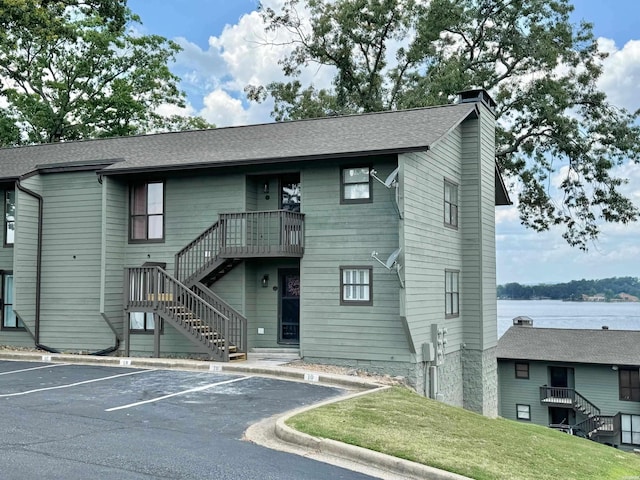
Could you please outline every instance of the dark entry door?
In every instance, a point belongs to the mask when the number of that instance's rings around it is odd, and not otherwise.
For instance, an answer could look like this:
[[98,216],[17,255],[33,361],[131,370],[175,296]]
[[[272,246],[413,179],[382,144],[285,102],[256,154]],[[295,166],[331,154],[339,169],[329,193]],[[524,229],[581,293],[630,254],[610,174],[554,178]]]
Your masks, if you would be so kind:
[[300,310],[300,276],[299,269],[279,269],[279,335],[278,342],[284,344],[299,344]]
[[572,368],[562,367],[549,367],[549,382],[551,387],[569,388],[573,388],[572,381]]
[[300,191],[300,177],[299,173],[284,175],[280,178],[280,209],[295,212],[300,212],[300,204],[301,198]]

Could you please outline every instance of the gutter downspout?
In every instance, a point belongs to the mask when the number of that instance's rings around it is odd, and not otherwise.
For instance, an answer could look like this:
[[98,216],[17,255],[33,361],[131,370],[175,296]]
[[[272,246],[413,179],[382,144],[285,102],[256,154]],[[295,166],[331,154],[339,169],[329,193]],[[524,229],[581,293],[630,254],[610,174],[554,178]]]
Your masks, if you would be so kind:
[[[41,300],[42,253],[43,235],[43,205],[44,201],[42,196],[35,192],[22,186],[19,178],[16,182],[16,187],[21,191],[38,200],[38,234],[37,243],[36,266],[36,288],[35,311],[35,323],[34,334],[36,347],[51,353],[61,353],[60,350],[40,344],[40,322]],[[91,355],[103,356],[112,353],[118,349],[121,341],[116,337],[115,345],[99,351],[88,354]]]
[[19,190],[32,197],[38,200],[38,234],[37,241],[36,264],[36,287],[35,310],[35,327],[34,331],[35,341],[35,346],[49,352],[55,353],[59,353],[57,350],[40,344],[40,321],[41,299],[41,283],[42,261],[43,226],[43,203],[44,201],[42,196],[22,186],[19,178],[16,182],[16,186]]

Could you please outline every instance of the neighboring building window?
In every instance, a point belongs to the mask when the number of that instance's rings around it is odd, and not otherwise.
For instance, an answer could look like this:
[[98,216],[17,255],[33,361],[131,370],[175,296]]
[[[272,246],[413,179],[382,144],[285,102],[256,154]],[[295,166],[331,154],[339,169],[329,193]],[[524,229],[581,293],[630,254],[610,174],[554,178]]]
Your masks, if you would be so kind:
[[445,270],[445,317],[455,317],[459,316],[459,271],[449,270]]
[[2,309],[2,329],[22,329],[25,327],[18,318],[13,310],[14,289],[13,274],[9,273],[4,273],[2,276],[2,298],[0,302]]
[[130,326],[130,330],[132,333],[153,332],[155,327],[155,317],[154,313],[150,312],[130,312],[129,315]]
[[621,414],[621,439],[622,443],[627,444],[640,445],[640,415]]
[[619,399],[625,401],[635,401],[640,402],[640,373],[638,368],[631,369],[619,368]]
[[448,226],[458,228],[458,185],[449,181],[445,180],[444,185],[444,223]]
[[5,211],[4,224],[5,228],[4,229],[5,234],[4,239],[4,244],[7,246],[14,244],[15,230],[15,190],[5,190],[5,204],[4,213]]
[[361,166],[357,167],[342,168],[341,172],[341,203],[367,203],[372,201],[372,194],[370,168]]
[[130,240],[160,241],[164,239],[164,186],[163,182],[146,183],[133,185],[130,191]]
[[518,404],[516,406],[516,416],[518,420],[525,420],[530,421],[531,419],[530,409],[530,405]]
[[527,363],[515,363],[515,376],[516,378],[525,379],[529,379],[529,364]]
[[341,285],[341,304],[372,305],[372,267],[345,267],[340,267]]

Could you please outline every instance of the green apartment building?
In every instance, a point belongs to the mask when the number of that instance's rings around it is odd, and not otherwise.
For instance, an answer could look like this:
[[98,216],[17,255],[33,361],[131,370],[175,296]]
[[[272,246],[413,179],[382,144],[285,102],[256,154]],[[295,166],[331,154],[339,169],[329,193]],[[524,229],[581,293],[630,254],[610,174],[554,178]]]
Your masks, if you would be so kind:
[[495,206],[510,203],[495,162],[493,102],[484,90],[463,91],[457,104],[410,110],[205,130],[0,149],[0,183],[6,205],[0,265],[2,276],[2,321],[0,344],[39,347],[50,351],[149,356],[199,356],[220,361],[241,360],[256,349],[290,349],[308,361],[345,365],[404,377],[418,392],[489,415],[497,415],[495,253]]

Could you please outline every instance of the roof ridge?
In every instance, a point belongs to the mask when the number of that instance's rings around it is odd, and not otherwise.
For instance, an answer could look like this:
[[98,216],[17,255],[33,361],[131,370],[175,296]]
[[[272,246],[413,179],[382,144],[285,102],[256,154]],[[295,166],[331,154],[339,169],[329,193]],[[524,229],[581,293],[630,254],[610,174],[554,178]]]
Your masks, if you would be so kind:
[[162,132],[146,133],[124,136],[117,136],[97,138],[90,138],[67,141],[0,147],[0,151],[13,150],[19,149],[19,150],[43,147],[49,148],[71,144],[83,144],[95,142],[107,142],[117,140],[124,140],[140,138],[149,138],[182,134],[190,134],[217,131],[225,131],[235,129],[243,129],[257,127],[287,125],[294,123],[312,122],[321,121],[330,121],[340,119],[371,116],[399,114],[411,112],[449,108],[454,107],[466,107],[470,109],[475,108],[475,103],[469,103],[465,104],[457,103],[455,104],[449,104],[399,109],[387,110],[339,115],[325,116],[291,120],[267,122],[219,127],[188,130],[181,130]]

